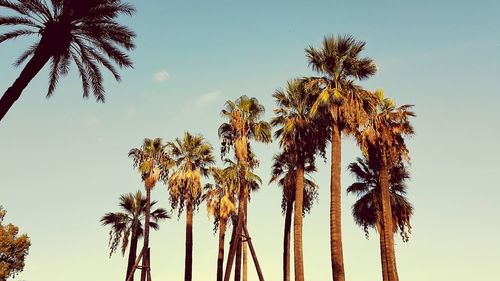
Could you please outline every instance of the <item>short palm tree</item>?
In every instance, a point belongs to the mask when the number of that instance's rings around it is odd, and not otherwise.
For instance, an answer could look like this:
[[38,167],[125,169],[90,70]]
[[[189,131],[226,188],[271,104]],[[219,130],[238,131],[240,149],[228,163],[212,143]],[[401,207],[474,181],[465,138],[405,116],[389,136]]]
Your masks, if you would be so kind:
[[[370,161],[366,158],[357,158],[357,161],[350,164],[348,169],[355,177],[357,181],[348,187],[347,192],[357,195],[358,199],[352,207],[352,214],[357,224],[363,227],[366,236],[368,239],[368,228],[373,228],[379,233],[380,239],[380,248],[383,278],[384,281],[388,280],[385,247],[385,242],[382,224],[382,213],[381,196],[379,180],[379,166],[376,161]],[[402,238],[404,242],[408,241],[411,228],[410,220],[413,213],[413,207],[405,195],[407,187],[406,182],[409,178],[409,173],[403,163],[400,162],[390,168],[389,177],[393,230],[394,234],[399,229]]]
[[192,135],[186,131],[182,139],[177,138],[174,142],[169,142],[167,145],[171,153],[171,157],[175,164],[173,171],[168,181],[171,205],[173,209],[177,209],[179,217],[186,207],[186,231],[185,254],[185,270],[184,279],[187,281],[192,281],[192,261],[193,241],[192,237],[193,233],[193,213],[201,202],[203,189],[202,190],[201,177],[208,177],[209,168],[214,162],[213,147],[200,135]]
[[323,77],[312,77],[309,84],[319,91],[312,112],[317,114],[322,107],[330,120],[331,133],[330,138],[332,147],[331,156],[331,177],[330,234],[331,264],[333,281],[345,281],[341,227],[341,184],[340,180],[341,164],[341,134],[357,130],[356,128],[363,120],[372,107],[372,101],[359,86],[355,85],[352,81],[365,79],[375,74],[376,67],[373,61],[367,57],[363,58],[359,57],[365,46],[365,42],[357,41],[351,35],[331,36],[324,37],[321,48],[310,47],[306,49],[306,55],[313,70],[319,73]]
[[319,119],[313,118],[311,113],[312,97],[306,89],[304,81],[295,79],[288,82],[286,89],[276,91],[273,96],[275,99],[278,107],[274,110],[275,116],[270,123],[274,126],[279,128],[275,131],[275,136],[278,140],[289,162],[293,163],[295,173],[294,180],[295,186],[293,190],[294,198],[294,254],[295,276],[296,280],[304,280],[303,256],[302,241],[302,223],[304,198],[305,174],[306,163],[314,165],[316,152],[324,150],[326,139],[326,130],[320,130],[320,126],[318,126]]
[[119,82],[120,77],[114,64],[121,68],[132,67],[132,62],[125,52],[134,48],[133,39],[135,35],[129,28],[117,22],[117,18],[123,14],[131,16],[134,12],[134,8],[120,0],[89,0],[85,1],[71,0],[51,0],[49,5],[46,1],[38,0],[20,0],[16,1],[0,0],[0,7],[10,10],[16,15],[9,16],[0,16],[0,26],[14,26],[14,29],[0,34],[0,43],[23,36],[36,35],[40,38],[35,43],[22,53],[15,63],[18,67],[29,58],[28,62],[15,82],[9,87],[0,100],[0,121],[19,97],[24,89],[43,67],[50,61],[50,79],[47,96],[51,96],[57,85],[60,77],[68,73],[71,62],[75,63],[82,81],[83,91],[83,97],[88,97],[91,91],[97,101],[104,102],[104,97],[103,79],[98,65],[103,66],[111,72]]
[[[264,107],[260,104],[256,98],[250,98],[246,96],[242,96],[234,102],[230,100],[226,102],[225,107],[222,111],[222,115],[227,121],[220,126],[218,131],[222,146],[221,148],[222,158],[233,149],[234,151],[236,160],[239,167],[238,175],[240,187],[238,197],[238,222],[236,228],[236,240],[231,241],[224,277],[224,281],[229,281],[233,262],[236,254],[236,250],[241,241],[241,235],[245,218],[245,211],[248,198],[249,190],[248,182],[245,176],[251,169],[250,160],[250,145],[249,140],[253,139],[259,142],[267,143],[271,142],[271,127],[269,123],[261,120],[265,111]],[[235,278],[239,278],[238,274],[239,270],[236,270]]]
[[416,115],[411,111],[412,105],[405,105],[397,107],[392,100],[384,97],[383,91],[379,90],[374,95],[377,101],[377,109],[361,130],[358,131],[356,138],[365,155],[372,161],[376,162],[379,168],[379,182],[381,195],[382,217],[382,230],[384,238],[387,269],[387,280],[392,281],[398,281],[398,276],[395,261],[394,240],[393,235],[394,231],[390,191],[390,171],[393,166],[402,161],[409,161],[409,151],[405,142],[405,137],[413,135],[414,131],[409,119]]
[[[143,226],[142,221],[145,217],[146,209],[146,199],[139,190],[135,194],[131,193],[121,195],[119,205],[122,210],[121,212],[107,213],[100,219],[102,225],[111,226],[110,234],[110,257],[117,249],[121,242],[121,252],[123,256],[130,242],[126,279],[129,276],[136,259],[137,247],[138,241],[143,235]],[[166,210],[162,208],[158,208],[150,213],[151,220],[152,219],[149,226],[155,230],[159,229],[158,221],[164,220],[170,217]],[[154,201],[150,203],[152,207],[158,202]],[[131,280],[133,281],[133,276]]]
[[140,148],[134,148],[129,151],[128,155],[132,158],[134,167],[138,168],[145,186],[146,194],[146,211],[145,220],[144,241],[142,263],[141,281],[145,281],[146,277],[150,274],[149,239],[150,216],[151,200],[151,191],[155,186],[158,180],[166,182],[169,170],[172,165],[172,162],[165,150],[165,146],[162,142],[161,138],[150,139],[146,138]]
[[[285,214],[284,232],[283,239],[283,281],[290,281],[290,251],[291,221],[294,208],[296,180],[296,168],[295,157],[290,157],[290,155],[283,152],[273,157],[272,176],[270,182],[275,182],[282,188],[282,198],[281,205],[283,214]],[[306,176],[304,179],[303,206],[303,216],[311,211],[311,209],[318,196],[318,187],[313,180],[307,177],[307,175],[316,171],[314,163],[305,163],[304,172]]]
[[214,231],[219,231],[219,238],[216,279],[218,281],[222,281],[223,277],[224,244],[227,224],[231,222],[230,218],[236,214],[236,199],[237,171],[231,167],[227,167],[223,169],[219,168],[211,168],[210,173],[214,180],[214,184],[206,184],[203,199],[206,202],[208,214],[214,218]]

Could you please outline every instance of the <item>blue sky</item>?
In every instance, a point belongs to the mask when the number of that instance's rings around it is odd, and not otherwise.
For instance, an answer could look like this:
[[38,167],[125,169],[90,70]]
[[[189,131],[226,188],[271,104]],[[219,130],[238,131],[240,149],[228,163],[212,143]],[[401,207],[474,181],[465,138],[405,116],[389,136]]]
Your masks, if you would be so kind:
[[[140,146],[143,137],[163,137],[166,141],[181,136],[184,131],[204,134],[218,152],[217,129],[221,122],[220,111],[225,101],[244,94],[257,97],[267,109],[266,118],[271,118],[274,105],[271,95],[290,78],[311,75],[303,48],[319,45],[324,35],[348,33],[368,43],[364,54],[373,58],[379,69],[377,75],[361,84],[369,89],[381,88],[399,104],[414,104],[418,117],[413,121],[417,134],[409,140],[412,162],[408,196],[415,207],[412,234],[407,244],[396,238],[398,271],[402,280],[490,280],[500,261],[500,245],[495,238],[500,229],[499,213],[500,188],[497,178],[500,172],[498,140],[500,136],[499,90],[500,64],[500,5],[495,1],[398,1],[174,1],[131,1],[137,8],[136,17],[123,19],[137,34],[137,48],[130,54],[135,63],[134,69],[122,71],[123,82],[117,83],[106,74],[107,102],[103,104],[81,98],[81,88],[75,71],[63,80],[52,98],[46,100],[47,70],[43,70],[25,90],[22,96],[0,124],[0,203],[9,211],[6,220],[14,223],[31,236],[32,244],[24,272],[13,280],[114,280],[123,278],[127,260],[118,255],[108,258],[108,229],[100,226],[99,219],[104,213],[117,210],[118,196],[142,188],[140,178],[127,155],[128,149]],[[280,210],[280,192],[277,186],[264,184],[253,197],[249,209],[249,229],[267,280],[279,280],[281,273],[281,251],[283,220]],[[330,279],[328,210],[329,206],[329,161],[318,160],[319,171],[314,177],[321,188],[319,201],[304,221],[304,244],[305,274],[309,281]],[[372,231],[369,241],[365,239],[362,229],[354,224],[349,210],[355,198],[343,194],[342,209],[345,265],[348,280],[380,280],[378,235]],[[152,271],[155,280],[180,280],[183,276],[185,219],[175,217],[161,224],[161,230],[152,234]],[[217,246],[205,209],[203,205],[195,216],[193,280],[210,280],[215,277]],[[7,89],[21,71],[10,65],[33,38],[0,44],[0,89]],[[267,183],[273,153],[279,150],[275,143],[255,146],[261,163],[258,173]],[[342,187],[346,187],[353,181],[345,167],[360,154],[352,140],[345,139],[342,154]],[[159,185],[152,193],[161,206],[168,207],[167,187]],[[258,280],[252,269],[249,280]]]

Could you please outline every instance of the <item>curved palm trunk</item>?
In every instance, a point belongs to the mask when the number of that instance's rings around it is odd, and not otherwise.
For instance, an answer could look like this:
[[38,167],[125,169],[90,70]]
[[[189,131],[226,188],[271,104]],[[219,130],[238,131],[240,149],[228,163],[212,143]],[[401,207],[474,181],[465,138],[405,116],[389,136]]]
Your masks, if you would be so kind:
[[389,187],[389,171],[385,154],[385,150],[383,148],[381,152],[380,170],[379,179],[381,191],[382,211],[382,219],[383,233],[385,245],[386,260],[387,266],[387,271],[388,281],[398,281],[397,270],[396,272],[395,263],[394,238],[392,215],[392,210]]
[[185,269],[184,280],[187,281],[191,281],[192,279],[192,262],[193,240],[193,231],[192,227],[193,223],[193,208],[191,204],[189,203],[186,208],[186,230],[185,253]]
[[144,234],[144,243],[143,250],[144,254],[143,255],[142,262],[141,281],[145,281],[147,276],[148,275],[149,275],[150,268],[149,255],[149,241],[150,219],[151,197],[151,189],[146,187],[146,207]]
[[299,158],[297,162],[296,175],[295,197],[294,220],[294,263],[295,281],[304,281],[303,249],[302,242],[302,223],[303,203],[304,181],[304,159]]
[[[133,231],[130,244],[128,262],[127,269],[127,273],[125,279],[126,281],[135,263],[137,254],[137,250],[138,238],[139,235],[138,230],[136,226],[133,227],[135,228]],[[130,281],[134,280],[133,275]]]
[[293,209],[293,201],[289,199],[287,203],[286,209],[284,229],[283,248],[283,281],[290,281],[290,242],[291,236],[290,238],[291,226],[291,221]]
[[388,271],[387,264],[387,260],[385,246],[385,240],[383,232],[383,226],[382,228],[381,224],[377,224],[377,232],[379,233],[380,243],[380,251],[381,261],[382,271],[383,281],[388,281],[388,274],[387,276]]
[[343,259],[343,253],[341,229],[341,185],[340,187],[341,180],[340,176],[341,170],[341,131],[338,125],[334,122],[332,125],[332,130],[331,143],[332,147],[331,158],[331,187],[330,222],[330,241],[331,257],[332,277],[334,281],[344,281],[345,277]]
[[38,73],[49,60],[50,58],[50,53],[48,49],[43,46],[47,45],[43,42],[41,42],[38,49],[36,50],[34,55],[23,69],[20,75],[10,87],[6,91],[3,95],[0,100],[0,122],[12,106],[19,98],[25,88],[29,83]]
[[217,271],[217,281],[222,281],[223,277],[223,271],[224,251],[224,247],[225,235],[227,223],[227,219],[221,219],[219,226],[219,243],[218,250]]

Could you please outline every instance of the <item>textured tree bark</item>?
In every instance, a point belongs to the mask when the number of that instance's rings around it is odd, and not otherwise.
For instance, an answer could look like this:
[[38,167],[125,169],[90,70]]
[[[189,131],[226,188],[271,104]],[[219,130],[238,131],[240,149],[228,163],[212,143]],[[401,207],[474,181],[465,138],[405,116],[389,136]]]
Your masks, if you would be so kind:
[[142,262],[141,281],[146,281],[147,273],[150,269],[149,244],[149,237],[150,219],[151,197],[151,189],[147,187],[146,188],[146,208],[144,234],[144,242],[143,251],[144,251],[143,255]]
[[381,261],[382,271],[383,281],[388,281],[388,277],[387,272],[388,271],[387,264],[387,260],[385,248],[385,240],[383,232],[383,226],[382,228],[381,224],[377,224],[377,232],[379,233],[380,243],[380,251]]
[[184,280],[187,281],[191,281],[192,279],[192,263],[193,241],[193,208],[192,206],[189,202],[186,207],[186,230],[185,253],[185,269]]
[[293,201],[289,199],[287,203],[285,217],[284,231],[283,246],[283,281],[290,281],[290,247],[291,233],[290,235],[291,229],[291,221],[293,209]]
[[43,43],[44,39],[42,39],[39,48],[35,52],[35,53],[21,72],[20,76],[16,79],[12,86],[8,88],[1,98],[0,101],[0,121],[1,121],[13,104],[18,100],[22,93],[25,88],[29,83],[38,73],[49,60],[50,58],[50,53],[48,49],[43,45],[47,45]]
[[294,263],[295,281],[304,281],[303,249],[302,242],[302,221],[304,184],[304,159],[300,157],[297,162],[296,173],[295,200],[294,215]]
[[343,253],[341,229],[341,180],[340,176],[341,172],[341,131],[338,125],[334,122],[332,125],[332,138],[331,143],[332,147],[331,158],[331,187],[330,221],[330,239],[331,257],[332,277],[334,281],[345,281],[345,276],[343,260]]
[[[235,268],[235,272],[234,281],[241,281],[241,275],[242,255],[242,237],[241,232],[237,233],[237,234],[240,238],[238,239],[240,239],[237,245],[236,252]],[[244,226],[244,221],[243,224]]]
[[223,271],[224,251],[224,246],[225,236],[227,219],[222,219],[220,220],[219,229],[219,245],[218,250],[217,271],[217,281],[222,281],[223,277]]
[[386,153],[384,148],[382,148],[381,152],[379,181],[381,190],[382,212],[382,221],[383,233],[385,244],[386,261],[387,265],[387,271],[388,281],[398,281],[397,271],[395,267],[394,236],[392,217],[392,208],[390,199],[389,182],[389,168],[387,164]]
[[[139,234],[138,232],[137,225],[134,225],[134,228],[132,232],[131,242],[130,244],[128,262],[127,269],[127,273],[125,279],[126,281],[134,265],[136,259],[137,251],[138,238]],[[134,280],[133,275],[130,281]]]
[[[245,241],[242,242],[242,281],[247,281],[248,279],[248,253],[247,255],[248,249],[248,244],[245,238]],[[244,227],[246,230],[248,218],[248,202],[246,202],[245,205],[245,218]]]

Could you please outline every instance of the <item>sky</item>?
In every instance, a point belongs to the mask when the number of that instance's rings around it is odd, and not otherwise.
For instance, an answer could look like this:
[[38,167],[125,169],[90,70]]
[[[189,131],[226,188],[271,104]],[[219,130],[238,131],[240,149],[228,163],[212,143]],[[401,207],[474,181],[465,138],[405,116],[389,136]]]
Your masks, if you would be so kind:
[[[246,95],[258,98],[266,109],[266,119],[270,120],[275,104],[271,95],[291,78],[313,75],[304,54],[305,47],[319,45],[325,35],[349,34],[367,43],[364,55],[373,58],[378,68],[378,74],[361,84],[369,90],[382,89],[399,104],[414,104],[417,115],[413,122],[417,134],[408,141],[411,157],[408,197],[415,208],[410,239],[406,244],[396,237],[396,253],[400,280],[493,280],[500,262],[500,244],[496,238],[500,231],[499,140],[500,136],[500,86],[500,1],[221,1],[130,1],[138,10],[134,17],[120,19],[137,33],[136,49],[130,53],[135,68],[121,71],[123,81],[117,84],[108,73],[105,77],[106,103],[97,103],[91,98],[85,101],[75,70],[62,80],[51,99],[44,98],[49,82],[47,68],[39,73],[0,123],[0,203],[8,212],[5,220],[19,226],[21,232],[29,234],[32,243],[24,271],[11,281],[116,280],[125,278],[126,259],[118,254],[108,257],[108,228],[101,226],[98,219],[107,212],[118,211],[118,196],[143,188],[139,176],[126,152],[140,146],[144,138],[162,137],[166,141],[182,136],[184,131],[203,134],[214,147],[217,157],[220,146],[216,130],[223,121],[220,113],[225,101]],[[261,164],[257,172],[265,182],[255,194],[249,206],[248,227],[266,280],[279,280],[281,276],[282,237],[284,220],[280,210],[281,194],[279,187],[268,184],[272,155],[280,150],[276,142],[254,146]],[[319,172],[312,175],[320,187],[319,200],[304,220],[304,260],[306,280],[327,280],[331,278],[329,243],[329,160],[318,159]],[[372,231],[368,240],[349,212],[356,198],[342,192],[342,227],[346,280],[381,280],[378,234]],[[171,220],[161,223],[160,231],[151,232],[152,275],[155,280],[179,280],[183,279],[185,217],[174,212]],[[202,204],[194,219],[193,280],[215,280],[218,238]],[[11,65],[34,37],[0,44],[0,89],[7,89],[21,72]],[[342,186],[344,191],[353,180],[346,166],[361,154],[351,139],[345,137],[342,150]],[[158,205],[169,209],[167,187],[161,184],[151,193]],[[248,280],[259,280],[251,267]]]

